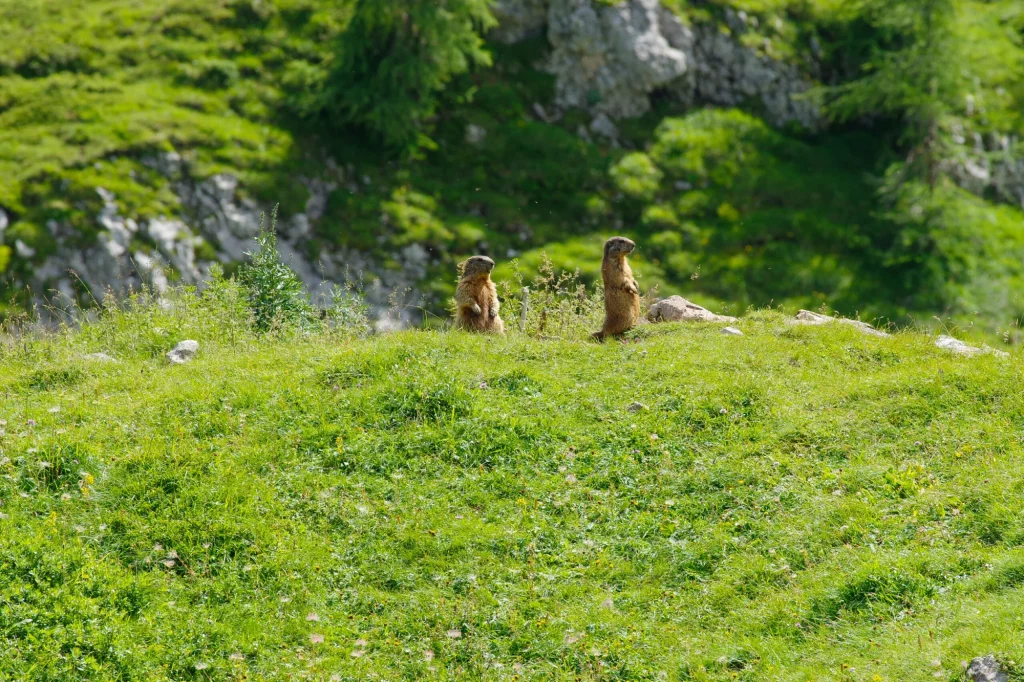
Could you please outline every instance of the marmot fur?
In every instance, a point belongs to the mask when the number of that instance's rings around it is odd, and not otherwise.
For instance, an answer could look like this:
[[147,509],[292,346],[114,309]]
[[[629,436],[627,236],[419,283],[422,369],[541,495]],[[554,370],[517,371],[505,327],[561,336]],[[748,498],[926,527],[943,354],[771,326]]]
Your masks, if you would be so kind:
[[609,336],[619,335],[632,328],[638,322],[640,311],[640,300],[638,286],[626,258],[635,248],[635,242],[623,237],[613,237],[605,242],[602,266],[602,277],[604,285],[605,309],[606,315],[603,329],[593,335],[599,341]]
[[465,330],[500,334],[504,333],[504,325],[499,315],[499,303],[495,284],[490,278],[490,274],[495,264],[493,260],[484,256],[474,256],[459,265],[460,276],[455,295],[455,327]]

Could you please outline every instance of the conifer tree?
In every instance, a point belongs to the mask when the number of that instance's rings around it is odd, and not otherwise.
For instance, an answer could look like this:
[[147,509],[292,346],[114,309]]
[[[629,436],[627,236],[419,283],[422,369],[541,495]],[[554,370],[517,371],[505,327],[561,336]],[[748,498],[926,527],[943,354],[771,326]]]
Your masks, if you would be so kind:
[[481,33],[496,23],[489,9],[490,0],[358,0],[348,29],[341,35],[338,57],[324,91],[325,107],[332,116],[343,123],[358,125],[382,139],[388,146],[407,147],[430,143],[427,137],[429,120],[436,112],[440,95],[453,77],[474,67],[490,65],[490,54],[485,50]]

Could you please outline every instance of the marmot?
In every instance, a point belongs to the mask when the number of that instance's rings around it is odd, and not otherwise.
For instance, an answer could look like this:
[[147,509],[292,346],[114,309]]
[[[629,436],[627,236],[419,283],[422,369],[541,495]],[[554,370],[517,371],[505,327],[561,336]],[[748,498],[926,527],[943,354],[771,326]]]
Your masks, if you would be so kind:
[[638,285],[628,264],[627,257],[635,248],[635,242],[623,237],[613,237],[605,242],[602,265],[602,277],[604,285],[605,308],[606,316],[602,330],[594,334],[595,339],[602,340],[608,336],[620,335],[634,326],[638,322],[640,311],[640,301]]
[[495,264],[493,260],[484,256],[473,256],[459,265],[460,278],[455,295],[455,327],[465,330],[500,334],[504,333],[504,325],[499,315],[499,303],[495,284],[490,278],[490,274]]

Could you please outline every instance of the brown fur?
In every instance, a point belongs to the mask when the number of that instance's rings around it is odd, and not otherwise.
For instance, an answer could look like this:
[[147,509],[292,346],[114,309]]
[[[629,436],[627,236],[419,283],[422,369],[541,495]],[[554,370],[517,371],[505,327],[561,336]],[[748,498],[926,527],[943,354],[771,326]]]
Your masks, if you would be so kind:
[[504,325],[499,315],[499,303],[495,284],[489,277],[495,263],[489,258],[482,256],[474,256],[460,265],[460,277],[455,296],[455,327],[469,331],[504,334]]
[[604,285],[605,307],[606,316],[602,330],[594,334],[595,339],[602,340],[607,337],[620,335],[633,327],[638,322],[640,311],[640,300],[638,286],[626,258],[635,248],[634,242],[622,237],[614,237],[605,242],[602,266],[602,277]]

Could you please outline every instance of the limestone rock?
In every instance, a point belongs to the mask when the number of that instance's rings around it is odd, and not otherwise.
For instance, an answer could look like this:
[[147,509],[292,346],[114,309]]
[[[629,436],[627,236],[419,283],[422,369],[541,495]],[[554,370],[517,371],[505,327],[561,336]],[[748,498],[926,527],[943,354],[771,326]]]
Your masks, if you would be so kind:
[[738,318],[718,315],[679,296],[673,296],[655,303],[648,312],[648,321],[655,322],[695,321],[700,322],[735,322]]
[[628,406],[627,411],[634,414],[640,412],[646,408],[646,406],[639,402],[634,402]]
[[171,364],[184,364],[192,360],[199,350],[199,343],[193,340],[186,340],[177,344],[173,350],[167,353],[166,357]]
[[836,322],[853,326],[868,334],[880,337],[888,337],[889,334],[875,328],[870,324],[857,320],[827,316],[807,310],[800,310],[796,317],[796,323],[810,325],[818,325]]
[[614,118],[640,116],[650,108],[649,93],[670,83],[687,72],[687,57],[682,51],[671,46],[659,29],[662,14],[659,0],[629,0],[613,5],[595,3],[591,0],[551,0],[548,9],[548,38],[553,48],[548,68],[556,77],[556,104],[564,109],[576,107],[606,114]]
[[1009,675],[1002,668],[998,660],[992,655],[986,655],[986,656],[974,658],[967,669],[966,674],[967,678],[973,682],[1009,682]]
[[737,328],[731,327],[725,327],[720,331],[724,334],[734,336],[744,336],[743,332]]
[[964,356],[973,356],[985,354],[993,354],[999,357],[1008,357],[1010,353],[985,346],[980,347],[971,346],[960,340],[947,335],[941,335],[936,338],[935,345],[940,348]]

